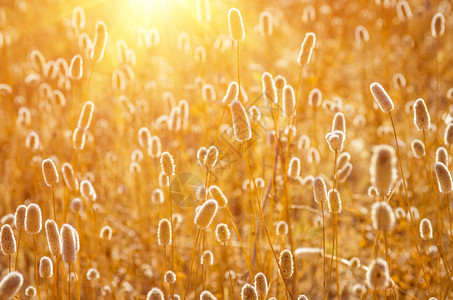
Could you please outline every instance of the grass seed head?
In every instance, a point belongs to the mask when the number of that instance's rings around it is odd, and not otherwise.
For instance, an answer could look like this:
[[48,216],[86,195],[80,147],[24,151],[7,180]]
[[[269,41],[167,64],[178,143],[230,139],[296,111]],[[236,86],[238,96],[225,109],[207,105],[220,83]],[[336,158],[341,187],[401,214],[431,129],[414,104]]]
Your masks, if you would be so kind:
[[340,195],[337,189],[333,190],[334,189],[331,189],[328,194],[328,200],[329,198],[328,204],[329,212],[334,213],[341,213],[342,209],[342,207]]
[[155,287],[148,292],[146,300],[164,300],[164,295],[162,291],[159,288]]
[[366,274],[366,282],[369,287],[374,290],[383,290],[389,285],[390,281],[389,271],[388,266],[386,261],[380,258],[375,259],[370,265]]
[[54,162],[50,159],[44,159],[42,163],[42,170],[45,182],[49,187],[53,187],[55,184],[59,182],[59,177],[57,169]]
[[161,167],[166,177],[167,176],[171,176],[175,175],[175,165],[174,160],[171,154],[167,152],[163,152],[165,153],[162,153],[160,161]]
[[171,230],[171,224],[169,220],[167,219],[163,219],[159,222],[158,231],[158,241],[159,245],[170,245],[172,241]]
[[372,205],[371,212],[371,216],[373,228],[380,231],[388,232],[393,230],[395,223],[395,216],[392,207],[388,203],[384,201],[376,202]]
[[200,229],[206,229],[210,225],[216,214],[218,207],[217,201],[213,199],[209,199],[201,206],[197,213],[195,217],[194,222]]
[[53,265],[52,261],[49,257],[45,256],[44,256],[40,259],[39,268],[39,276],[43,278],[51,278],[53,275]]
[[1,232],[0,234],[1,238],[0,243],[1,241],[1,249],[4,255],[11,255],[15,253],[16,251],[16,243],[13,231],[10,225],[6,224],[1,227]]
[[233,40],[237,41],[241,41],[245,38],[245,33],[242,19],[241,14],[239,10],[235,8],[231,8],[229,11],[228,16],[228,22],[229,26],[230,34]]
[[242,288],[241,293],[241,299],[244,300],[257,300],[259,299],[257,293],[257,292],[254,286],[250,284],[246,283]]
[[234,134],[236,139],[240,142],[244,142],[252,138],[252,134],[251,129],[249,121],[248,116],[241,102],[236,100],[231,103],[231,109],[233,124]]
[[231,237],[231,235],[230,230],[229,230],[227,225],[223,223],[221,223],[217,225],[215,233],[217,239],[219,243],[226,243]]
[[286,249],[280,253],[279,262],[281,270],[281,275],[284,280],[286,280],[290,278],[293,274],[294,270],[294,262],[292,252]]
[[78,54],[72,58],[69,70],[69,76],[71,80],[77,81],[81,79],[83,75],[83,61],[82,57]]
[[265,274],[260,272],[256,274],[254,279],[255,279],[254,285],[255,285],[256,292],[259,298],[264,298],[266,295],[268,290],[268,286],[267,279],[265,275]]
[[440,192],[446,194],[446,193],[450,193],[453,189],[453,185],[452,178],[450,172],[446,166],[442,163],[440,162],[436,162],[434,167],[437,179]]
[[395,166],[396,162],[395,152],[393,147],[386,145],[378,145],[375,149],[371,159],[370,173],[372,186],[374,187],[379,195],[384,196],[389,194],[391,189],[395,183],[397,178],[397,174]]
[[394,105],[392,100],[385,90],[379,83],[375,82],[370,85],[371,94],[372,93],[381,110],[384,112],[389,112],[393,110],[394,109]]
[[420,98],[415,102],[414,107],[414,123],[416,127],[419,131],[425,130],[426,131],[430,129],[430,116],[424,100]]
[[96,31],[92,49],[90,55],[91,59],[96,63],[101,61],[104,55],[106,45],[107,41],[107,29],[105,25],[102,21],[99,21],[96,25],[96,27],[95,31]]
[[68,224],[64,224],[61,229],[61,236],[62,254],[62,258],[65,263],[71,263],[75,261],[76,261],[77,251],[77,247],[76,243],[77,243],[73,228]]
[[316,177],[313,181],[313,187],[314,199],[317,203],[321,203],[327,200],[327,192],[326,185],[324,179],[320,177]]
[[25,224],[25,219],[27,207],[24,205],[19,205],[16,210],[15,215],[14,224],[16,229],[20,230],[24,228]]
[[310,32],[311,33],[307,33],[301,45],[301,48],[297,62],[302,65],[308,64],[310,61],[314,47],[316,42],[316,38],[315,34]]
[[94,103],[90,101],[86,101],[83,106],[82,111],[79,118],[78,123],[78,127],[82,128],[86,130],[90,127],[91,122],[93,114],[94,108]]
[[436,162],[438,162],[442,163],[446,166],[448,166],[448,162],[449,158],[448,159],[448,154],[447,150],[443,147],[439,147],[436,152]]
[[431,35],[435,38],[437,39],[443,36],[445,32],[445,18],[443,14],[439,12],[433,16],[431,24]]
[[12,271],[14,272],[9,273],[4,277],[3,278],[0,283],[0,299],[4,300],[8,300],[13,299],[13,298],[19,290],[23,284],[23,278],[22,274],[16,271]]
[[431,240],[433,237],[433,230],[430,219],[425,218],[421,220],[419,229],[420,231],[420,235],[423,240]]
[[41,211],[40,207],[36,204],[32,203],[27,208],[25,218],[25,229],[27,233],[32,234],[37,234],[41,231],[42,225],[42,218]]
[[47,236],[48,245],[51,255],[56,257],[61,254],[61,242],[60,233],[58,229],[58,227],[55,221],[50,219],[49,219],[45,222],[46,238]]

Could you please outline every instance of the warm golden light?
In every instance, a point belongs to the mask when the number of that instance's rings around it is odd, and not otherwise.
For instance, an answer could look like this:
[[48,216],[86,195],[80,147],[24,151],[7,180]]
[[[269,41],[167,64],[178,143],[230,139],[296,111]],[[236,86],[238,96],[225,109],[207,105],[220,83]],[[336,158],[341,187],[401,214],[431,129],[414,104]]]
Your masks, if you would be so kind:
[[453,13],[452,1],[360,0],[317,1],[313,0],[244,1],[229,0],[7,0],[0,5],[0,222],[0,299],[140,299],[153,300],[176,299],[250,299],[254,300],[289,299],[453,299],[453,217],[451,213],[453,121],[452,25]]

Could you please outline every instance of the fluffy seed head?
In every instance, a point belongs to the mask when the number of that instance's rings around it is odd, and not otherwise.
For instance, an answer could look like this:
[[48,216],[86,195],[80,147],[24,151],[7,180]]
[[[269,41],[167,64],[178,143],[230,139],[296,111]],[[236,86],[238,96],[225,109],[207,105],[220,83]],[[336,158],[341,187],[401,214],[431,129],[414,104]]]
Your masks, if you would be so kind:
[[314,199],[317,203],[321,203],[327,200],[327,192],[326,185],[324,179],[320,177],[316,177],[313,181],[313,187]]
[[363,26],[362,25],[358,25],[355,29],[355,40],[358,46],[363,47],[369,40],[369,33],[367,29]]
[[343,149],[343,145],[345,137],[345,133],[339,130],[336,130],[328,133],[327,133],[325,137],[330,149],[333,151],[340,151]]
[[288,170],[288,175],[293,178],[297,178],[300,174],[300,159],[296,157],[293,157],[290,162]]
[[104,240],[111,240],[112,236],[112,228],[109,226],[103,226],[100,232],[100,238]]
[[69,70],[69,75],[70,79],[75,80],[79,80],[82,78],[83,74],[83,61],[82,57],[78,54],[72,58]]
[[400,2],[399,0],[396,7],[397,15],[400,21],[404,22],[409,20],[413,17],[411,9],[409,5],[406,0],[401,0]]
[[4,300],[8,300],[12,299],[19,290],[21,287],[23,283],[23,275],[16,271],[12,271],[14,272],[9,273],[1,280],[0,285],[0,299]]
[[217,300],[217,299],[211,292],[207,291],[203,291],[200,295],[200,300]]
[[420,140],[416,139],[412,142],[411,146],[414,156],[418,158],[424,157],[426,153],[424,144]]
[[255,281],[254,283],[257,294],[259,298],[263,298],[263,300],[267,293],[268,287],[267,279],[264,273],[257,273],[255,276]]
[[217,225],[215,233],[216,235],[216,237],[219,243],[225,243],[230,239],[231,235],[227,225],[223,223],[221,223]]
[[61,229],[61,235],[62,255],[63,261],[66,263],[71,263],[75,261],[76,259],[77,252],[76,237],[74,233],[74,229],[68,224],[64,224]]
[[352,165],[351,163],[347,163],[344,167],[337,172],[337,178],[338,182],[342,183],[345,182],[351,173],[352,171]]
[[257,292],[254,286],[247,283],[242,287],[241,294],[241,299],[244,300],[257,300],[259,299],[257,293]]
[[96,280],[100,278],[100,275],[98,270],[94,268],[90,268],[87,272],[86,275],[87,279],[91,281],[92,281]]
[[240,41],[244,39],[245,35],[241,14],[239,10],[235,8],[231,8],[229,11],[228,15],[228,19],[230,34],[233,40],[238,41]]
[[40,259],[39,268],[39,276],[45,278],[51,278],[53,275],[53,265],[52,261],[49,257],[45,256],[44,256]]
[[155,287],[148,292],[146,300],[164,300],[164,295],[162,291],[159,288]]
[[338,156],[337,163],[337,169],[343,169],[349,161],[351,157],[351,155],[347,152],[343,152]]
[[64,163],[62,167],[62,172],[65,183],[69,190],[74,191],[77,189],[77,183],[72,166],[68,163]]
[[202,205],[198,211],[198,212],[195,217],[194,222],[200,229],[206,229],[210,225],[216,214],[218,207],[217,201],[213,199],[209,199]]
[[207,152],[207,148],[205,147],[200,147],[197,152],[197,158],[198,162],[202,167],[204,164],[204,160],[206,156]]
[[152,203],[155,204],[160,204],[164,203],[164,194],[162,190],[158,188],[154,190],[153,191],[151,197]]
[[242,104],[237,99],[231,103],[231,109],[233,124],[234,134],[236,138],[239,142],[243,142],[251,139],[252,135],[251,129],[249,121],[248,116]]
[[441,193],[448,193],[452,191],[453,190],[453,186],[452,179],[450,172],[446,166],[442,163],[438,162],[436,162],[435,167],[435,171],[438,183],[439,189]]
[[173,271],[169,270],[170,271],[166,271],[165,275],[164,273],[164,278],[165,282],[169,284],[173,284],[176,280],[176,275]]
[[371,214],[372,223],[374,229],[386,232],[393,230],[395,223],[395,218],[393,210],[389,204],[384,201],[380,201],[382,202],[377,202],[372,205]]
[[437,13],[433,16],[431,24],[431,33],[434,38],[438,38],[442,37],[445,31],[445,19],[443,14],[441,13]]
[[360,267],[361,263],[359,258],[355,257],[353,257],[349,262],[350,267],[354,269],[356,269]]
[[288,226],[286,222],[284,221],[279,221],[277,224],[276,229],[277,235],[282,236],[286,236],[288,232]]
[[36,289],[32,286],[28,286],[25,290],[25,295],[29,297],[32,297],[36,295]]
[[292,117],[295,112],[295,98],[294,91],[292,87],[288,85],[286,85],[283,91],[283,98],[284,114],[288,117]]
[[81,199],[79,198],[73,198],[71,202],[70,207],[73,212],[79,213],[83,208],[83,203]]
[[308,103],[310,106],[314,106],[316,107],[321,105],[322,99],[322,92],[318,89],[316,88],[311,90],[309,96]]
[[418,130],[420,131],[425,130],[429,130],[430,126],[430,116],[424,100],[420,98],[415,102],[414,107],[414,123]]
[[433,231],[431,223],[429,219],[425,218],[421,220],[419,229],[421,238],[425,240],[431,240],[433,237]]
[[1,231],[0,236],[1,234],[1,241],[0,239],[1,245],[1,249],[3,253],[3,254],[8,255],[14,254],[16,251],[16,243],[13,231],[10,225],[6,224],[1,227]]
[[24,205],[19,205],[16,210],[15,215],[14,224],[15,222],[15,228],[19,230],[23,229],[25,225],[25,218],[27,207]]
[[77,150],[83,150],[85,144],[86,136],[86,132],[83,128],[79,127],[78,127],[74,130],[73,137],[73,148]]
[[297,62],[302,65],[307,64],[311,61],[310,60],[316,42],[316,38],[315,34],[310,32],[311,33],[307,33],[301,45],[301,49]]
[[378,258],[371,263],[366,274],[366,282],[369,287],[375,290],[381,290],[385,289],[388,285],[390,281],[389,271],[388,266],[386,261],[380,258]]
[[25,218],[25,229],[27,233],[32,234],[37,234],[41,231],[42,225],[42,220],[41,211],[40,207],[36,204],[32,203],[27,208]]
[[384,112],[389,112],[393,110],[394,109],[394,105],[392,100],[385,90],[379,83],[375,82],[370,85],[371,94],[372,93],[381,110]]
[[336,188],[335,190],[331,189],[330,191],[329,189],[328,197],[329,201],[328,202],[329,212],[334,213],[341,213],[342,208],[340,195],[339,194],[338,190]]
[[105,24],[101,21],[99,21],[96,25],[96,29],[95,38],[93,44],[93,45],[90,56],[93,61],[95,62],[99,62],[102,60],[104,53],[107,40],[107,30]]
[[216,146],[210,146],[207,150],[206,157],[205,155],[204,161],[204,165],[208,167],[213,168],[214,167],[216,163],[218,158],[219,152]]
[[334,131],[338,130],[346,134],[346,129],[344,113],[339,112],[335,114],[332,125],[332,131]]
[[286,249],[280,253],[279,262],[281,270],[281,275],[284,280],[285,280],[289,279],[292,275],[294,271],[294,264],[292,252]]
[[272,16],[269,12],[262,12],[259,17],[259,30],[261,35],[264,36],[268,36],[272,35],[273,31],[273,27]]
[[172,241],[171,230],[171,224],[169,220],[167,219],[163,219],[159,222],[158,231],[158,241],[159,245],[170,245]]
[[55,256],[55,257],[61,254],[61,242],[60,235],[57,224],[54,220],[48,219],[45,223],[45,227],[48,244],[51,255]]
[[207,250],[205,251],[204,251],[202,256],[201,259],[201,264],[208,265],[213,265],[214,259],[213,253],[211,251]]
[[228,203],[228,201],[226,197],[219,187],[215,185],[211,185],[209,189],[209,193],[213,199],[217,201],[219,208],[221,208],[226,207],[226,206]]
[[396,162],[395,153],[393,147],[386,145],[380,145],[376,147],[371,159],[370,173],[371,177],[371,183],[375,188],[379,195],[385,196],[389,194],[392,187],[396,181],[397,174],[395,166]]
[[54,162],[50,159],[44,159],[42,163],[42,170],[45,182],[49,187],[53,187],[55,184],[59,182],[59,177],[57,169]]
[[175,165],[174,160],[171,154],[167,152],[163,152],[165,153],[162,153],[160,161],[161,167],[163,171],[166,176],[171,176],[175,175]]
[[232,101],[237,100],[238,96],[239,87],[237,83],[235,82],[231,82],[228,87],[227,92],[225,96],[222,101],[224,103],[227,105],[231,104]]
[[267,103],[276,103],[278,102],[277,91],[276,86],[271,74],[267,72],[264,72],[262,76],[263,93],[264,99]]
[[449,145],[453,144],[453,125],[451,122],[447,127],[445,131],[444,139],[444,143],[447,145]]
[[86,101],[82,109],[78,122],[78,127],[88,130],[88,129],[90,126],[93,114],[94,109],[94,105],[93,102],[90,101]]
[[443,147],[439,147],[436,152],[436,161],[439,162],[443,163],[446,166],[448,166],[448,154],[447,150]]

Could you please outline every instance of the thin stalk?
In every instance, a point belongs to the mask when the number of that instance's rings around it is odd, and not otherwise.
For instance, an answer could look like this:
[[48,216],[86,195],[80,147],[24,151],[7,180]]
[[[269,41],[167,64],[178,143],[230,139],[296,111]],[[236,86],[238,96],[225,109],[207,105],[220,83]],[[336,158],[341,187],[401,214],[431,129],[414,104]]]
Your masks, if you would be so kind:
[[405,193],[406,202],[410,216],[411,220],[411,228],[412,238],[415,245],[418,258],[420,264],[423,272],[425,282],[428,287],[429,287],[429,282],[427,278],[426,272],[422,261],[421,258],[419,247],[416,239],[414,220],[413,214],[412,214],[410,201],[408,195],[406,183],[400,154],[399,147],[396,130],[392,116],[391,111],[389,111],[389,115],[392,125],[394,136],[396,146],[396,150],[400,168],[402,179],[404,189]]
[[239,99],[243,100],[242,99],[241,87],[240,74],[240,43],[241,42],[237,41],[237,69],[238,83]]
[[323,259],[323,299],[325,299],[326,285],[326,256],[325,237],[325,218],[324,213],[323,202],[321,202],[322,223],[322,239]]
[[15,265],[15,271],[17,271],[18,261],[19,254],[20,248],[20,244],[21,238],[22,228],[21,230],[20,228],[19,233],[17,248],[16,256]]
[[[172,239],[174,239],[173,221],[172,212],[172,204],[171,189],[171,185],[170,176],[168,176],[169,186],[169,205],[170,215],[171,235]],[[171,269],[174,273],[175,272],[174,265],[174,244],[175,243],[171,242]],[[171,299],[175,298],[174,297],[174,285],[171,286],[172,294],[170,295],[172,295]]]
[[57,222],[56,213],[55,195],[55,189],[53,185],[52,187],[52,191],[53,207],[53,212],[55,221]]
[[186,299],[190,282],[190,279],[192,271],[193,263],[197,248],[198,243],[201,230],[202,229],[198,229],[198,231],[196,237],[195,243],[192,254],[191,259],[188,278],[185,291],[183,299],[184,300]]
[[232,299],[235,299],[234,294],[233,282],[232,281],[231,270],[229,262],[228,254],[227,251],[226,242],[224,242],[225,259],[226,259],[229,274],[229,278],[232,294]]
[[40,289],[39,290],[38,273],[38,262],[37,253],[36,240],[36,236],[37,235],[33,234],[34,253],[35,261],[35,277],[36,287],[38,295],[39,300],[41,300]]
[[[260,202],[259,197],[257,197],[258,206],[260,215],[263,223],[263,227],[265,232],[272,252],[274,256],[275,260],[280,272],[280,277],[282,273],[283,274],[279,261],[274,249],[265,221]],[[257,190],[256,183],[254,179],[253,173],[250,162],[248,152],[247,145],[244,141],[243,143],[245,147],[246,157],[246,158],[248,165],[249,171],[252,178],[252,181],[256,190]],[[287,291],[289,294],[291,299],[293,298],[288,286],[285,280],[283,280]]]

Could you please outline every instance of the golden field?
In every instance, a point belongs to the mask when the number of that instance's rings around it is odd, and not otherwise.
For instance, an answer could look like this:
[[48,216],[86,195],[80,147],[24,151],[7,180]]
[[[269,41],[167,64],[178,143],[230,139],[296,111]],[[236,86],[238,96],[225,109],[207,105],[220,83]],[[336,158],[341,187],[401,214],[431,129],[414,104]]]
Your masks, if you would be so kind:
[[3,0],[0,4],[0,190],[2,194],[0,247],[0,299],[204,299],[274,299],[453,299],[453,226],[451,210],[453,183],[450,172],[453,138],[453,2],[449,0],[329,0],[246,1],[228,0],[93,0]]

